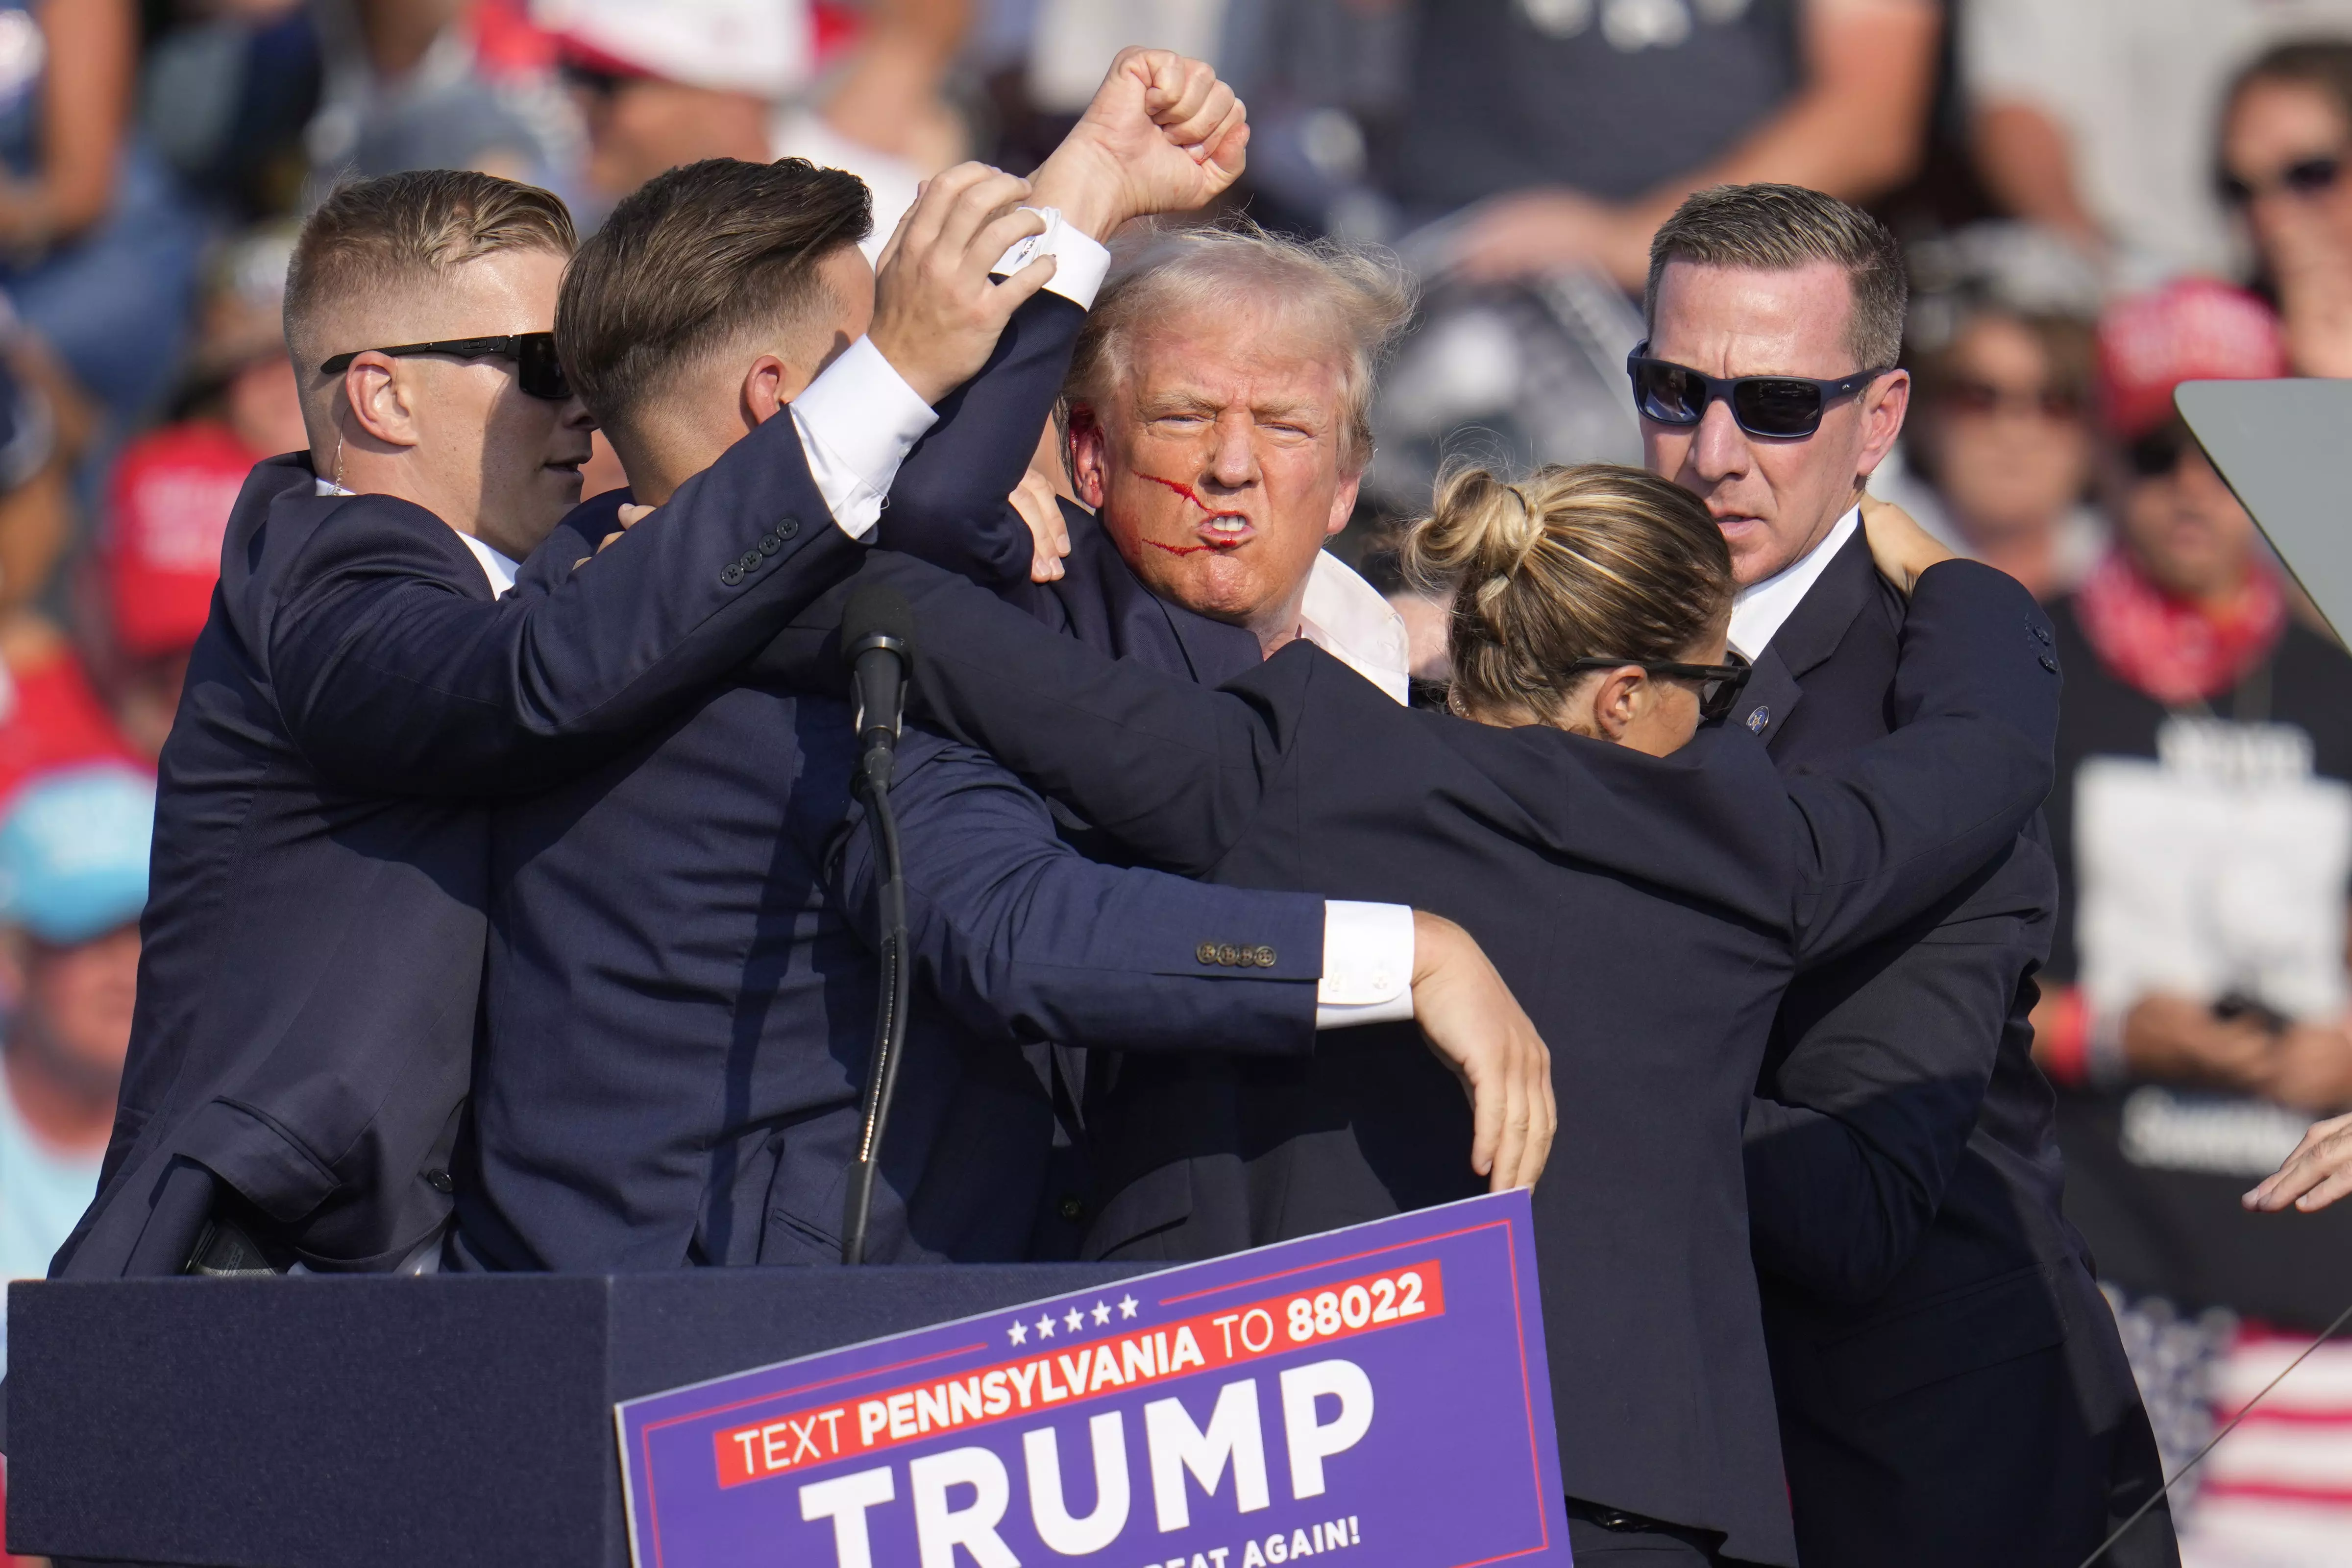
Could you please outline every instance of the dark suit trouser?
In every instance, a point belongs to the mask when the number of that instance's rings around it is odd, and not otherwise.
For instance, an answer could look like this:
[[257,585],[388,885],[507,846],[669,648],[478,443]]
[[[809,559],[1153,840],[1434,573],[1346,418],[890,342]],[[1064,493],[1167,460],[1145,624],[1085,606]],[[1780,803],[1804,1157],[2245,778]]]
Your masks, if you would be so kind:
[[[1797,1409],[1782,1409],[1784,1456],[1791,1484],[1800,1559],[1807,1568],[1880,1568],[1897,1560],[1908,1568],[2074,1568],[2161,1485],[2161,1462],[2145,1410],[2135,1396],[2108,1410],[2084,1410],[2080,1391],[2112,1382],[2069,1362],[2104,1350],[2102,1335],[2075,1331],[2057,1343],[1889,1398],[1832,1431]],[[2166,1502],[2158,1501],[2102,1560],[2103,1568],[2178,1568],[2179,1561]],[[2065,1302],[2068,1316],[2109,1310],[2085,1276]],[[1807,1500],[1834,1500],[1835,1507],[1807,1509]]]

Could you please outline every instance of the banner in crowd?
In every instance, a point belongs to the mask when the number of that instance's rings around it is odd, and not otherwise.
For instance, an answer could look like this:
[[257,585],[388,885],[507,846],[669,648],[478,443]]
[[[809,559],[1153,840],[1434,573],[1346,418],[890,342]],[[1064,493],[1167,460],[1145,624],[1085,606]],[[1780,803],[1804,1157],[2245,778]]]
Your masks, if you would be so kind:
[[1078,1559],[1127,1568],[1261,1568],[1337,1554],[1335,1568],[1433,1568],[1569,1559],[1527,1194],[1518,1191],[1465,1201],[956,1322],[625,1402],[615,1408],[636,1568],[1029,1568]]

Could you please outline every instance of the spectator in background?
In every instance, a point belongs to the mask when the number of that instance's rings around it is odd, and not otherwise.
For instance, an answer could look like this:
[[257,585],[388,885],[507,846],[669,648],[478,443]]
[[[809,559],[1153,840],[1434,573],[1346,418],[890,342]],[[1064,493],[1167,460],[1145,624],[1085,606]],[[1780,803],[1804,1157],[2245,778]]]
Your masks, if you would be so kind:
[[[2096,1255],[2168,1465],[2177,1466],[2300,1347],[2283,1338],[2323,1327],[2352,1295],[2352,1208],[2284,1221],[2241,1209],[2241,1192],[2276,1166],[2315,1114],[2352,1106],[2352,1032],[2347,1032],[2346,904],[2352,841],[2352,656],[2297,622],[2250,520],[2174,413],[2170,393],[2181,380],[2279,375],[2284,352],[2274,319],[2255,298],[2216,283],[2189,281],[2113,307],[2099,329],[2099,366],[2116,546],[2053,614],[2066,681],[2049,818],[2064,899],[2035,1023],[2035,1055],[2060,1088],[2058,1126],[2067,1165],[2067,1210]],[[2352,1347],[2326,1347],[2317,1366],[2272,1397],[2284,1417],[2256,1440],[2224,1444],[2200,1469],[2201,1496],[2173,1499],[2188,1556],[2264,1544],[2266,1564],[2338,1563],[2352,1524],[2352,1403],[2326,1393],[2352,1373]]]
[[1959,549],[2008,573],[2045,601],[2076,586],[2102,549],[2105,530],[2086,503],[2095,455],[2089,411],[2092,347],[2088,328],[2066,318],[1981,307],[1964,314],[1944,347],[1918,356],[1914,365],[1915,391],[1906,449],[1911,471],[1933,487],[1932,508],[1919,513],[1923,523]]
[[152,30],[142,70],[140,119],[144,136],[192,193],[233,219],[246,219],[288,211],[298,204],[308,162],[302,134],[319,107],[321,69],[319,40],[310,5],[300,0],[151,0],[142,8]]
[[50,410],[71,402],[71,393],[55,383],[47,396],[14,373],[16,363],[31,361],[37,371],[46,357],[25,344],[7,344],[7,326],[0,323],[0,800],[36,773],[65,764],[125,756],[121,741],[68,639],[56,625],[26,607],[42,593],[70,528],[57,429],[64,422]]
[[2293,42],[2273,49],[2249,66],[2231,86],[2221,125],[2219,169],[2222,196],[2244,218],[2261,273],[2274,291],[2284,316],[2290,360],[2296,373],[2308,376],[2352,377],[2352,181],[2346,178],[2347,160],[2352,160],[2352,39]]
[[1864,202],[1908,179],[1918,160],[1934,81],[1942,9],[1934,0],[1416,0],[1408,133],[1401,140],[1393,184],[1409,214],[1429,219],[1477,204],[1452,242],[1452,261],[1470,277],[1499,280],[1591,265],[1634,291],[1645,279],[1652,233],[1691,191],[1725,183],[1779,182],[1800,184]]
[[201,220],[131,125],[137,18],[131,0],[0,0],[0,277],[22,319],[51,347],[73,378],[121,427],[133,422],[168,387],[186,340],[186,319],[202,238]]
[[919,182],[962,156],[963,129],[940,95],[940,86],[969,24],[969,0],[873,0],[855,37],[828,59],[829,27],[841,13],[796,0],[536,0],[535,16],[551,33],[585,117],[588,132],[586,211],[598,214],[666,169],[713,156],[763,162],[789,155],[857,173],[873,193],[875,226],[864,250],[873,258],[914,198]]
[[[91,1199],[110,1132],[130,1033],[140,951],[138,920],[145,901],[154,797],[152,779],[125,766],[100,764],[46,774],[15,793],[0,816],[0,958],[14,992],[0,1057],[0,1281],[39,1277]],[[0,1367],[5,1365],[5,1327],[0,1327]]]
[[342,179],[430,168],[472,169],[548,187],[562,188],[581,152],[578,129],[555,76],[552,46],[530,23],[520,0],[319,0],[311,8],[324,61],[321,102],[306,132],[311,162],[310,198],[314,204]]
[[207,616],[228,517],[252,467],[268,456],[307,448],[297,382],[286,350],[280,316],[292,235],[267,229],[225,250],[216,259],[201,313],[201,336],[179,420],[139,437],[123,449],[109,479],[104,532],[85,586],[83,629],[98,683],[131,751],[151,760],[159,753],[175,714],[189,654]]
[[2101,260],[2116,287],[2145,288],[2184,272],[2233,277],[2243,267],[2212,184],[2213,132],[2233,71],[2279,39],[2324,32],[2352,37],[2351,0],[1972,0],[1960,13],[1959,68],[1979,171],[1990,193],[2011,213],[2064,233]]
[[92,411],[49,350],[16,319],[4,293],[0,295],[0,620],[36,601],[47,591],[56,566],[73,534],[73,515],[67,472],[91,435]]

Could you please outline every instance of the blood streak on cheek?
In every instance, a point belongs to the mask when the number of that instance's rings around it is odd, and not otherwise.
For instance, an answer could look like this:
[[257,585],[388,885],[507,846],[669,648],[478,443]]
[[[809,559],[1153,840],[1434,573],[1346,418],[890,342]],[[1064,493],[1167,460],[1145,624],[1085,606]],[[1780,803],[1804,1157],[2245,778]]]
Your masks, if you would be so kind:
[[[1246,518],[1246,513],[1235,510],[1217,511],[1209,507],[1190,486],[1137,470],[1137,476],[1170,489],[1203,512],[1208,518],[1234,517]],[[1142,541],[1168,553],[1181,557],[1219,549],[1237,549],[1244,541],[1208,541],[1192,545],[1177,546],[1147,539]]]

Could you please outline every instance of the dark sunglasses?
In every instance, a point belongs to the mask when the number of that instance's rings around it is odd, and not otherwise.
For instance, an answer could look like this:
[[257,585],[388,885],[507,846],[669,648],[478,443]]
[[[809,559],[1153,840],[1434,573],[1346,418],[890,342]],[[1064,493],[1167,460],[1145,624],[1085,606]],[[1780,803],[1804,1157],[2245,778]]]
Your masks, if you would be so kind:
[[2008,409],[2056,422],[2075,420],[2083,413],[2083,401],[2075,392],[2063,388],[2046,387],[2030,392],[2008,389],[1970,378],[1956,378],[1944,389],[1944,397],[1953,412],[1984,417]]
[[393,358],[429,355],[446,355],[467,360],[490,358],[509,360],[515,363],[517,387],[529,396],[549,401],[565,401],[572,395],[569,379],[558,357],[552,332],[536,332],[513,335],[432,341],[345,352],[325,361],[320,368],[322,374],[341,374],[362,352],[378,352]]
[[1700,716],[1703,722],[1718,722],[1728,717],[1753,671],[1749,663],[1737,652],[1727,651],[1727,664],[1700,664],[1669,662],[1649,662],[1597,656],[1579,660],[1569,665],[1569,674],[1638,665],[1649,675],[1700,682]]
[[2335,188],[2343,172],[2343,157],[2338,154],[2326,154],[2297,160],[2258,186],[2231,174],[2220,179],[2220,193],[2225,204],[2242,207],[2260,196],[2281,192],[2305,198],[2325,193]]
[[1687,367],[1647,356],[1648,341],[1637,344],[1626,361],[1638,410],[1645,419],[1684,428],[1700,423],[1710,402],[1727,401],[1739,427],[1752,436],[1772,439],[1798,439],[1815,434],[1829,402],[1855,394],[1886,370],[1874,368],[1833,382],[1790,376],[1712,377]]
[[2191,451],[2202,451],[2184,423],[2176,420],[2126,444],[2123,455],[2131,472],[2142,480],[2168,477],[2176,472],[2183,457]]

